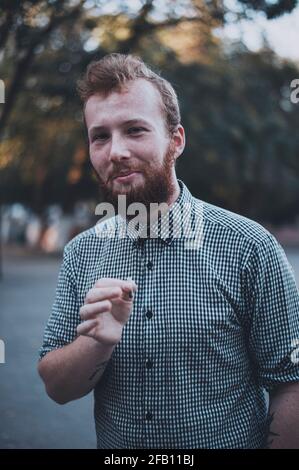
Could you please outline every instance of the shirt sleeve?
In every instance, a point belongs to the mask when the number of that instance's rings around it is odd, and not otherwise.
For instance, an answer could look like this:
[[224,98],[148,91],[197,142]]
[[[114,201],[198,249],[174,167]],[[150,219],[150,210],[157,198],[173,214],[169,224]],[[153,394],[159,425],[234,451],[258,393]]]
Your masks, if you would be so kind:
[[76,273],[76,256],[74,248],[70,242],[64,249],[63,261],[60,269],[56,291],[56,295],[51,314],[45,328],[42,346],[39,351],[40,360],[49,352],[54,349],[60,348],[73,341],[77,336],[76,328],[81,321],[79,314],[79,305],[77,292]]
[[299,362],[298,358],[299,332],[299,296],[294,273],[281,246],[272,235],[268,234],[265,241],[255,250],[255,254],[251,259],[250,273],[251,279],[251,324],[249,338],[249,349],[254,362],[254,369],[257,381],[261,386],[270,391],[280,384],[299,381]]

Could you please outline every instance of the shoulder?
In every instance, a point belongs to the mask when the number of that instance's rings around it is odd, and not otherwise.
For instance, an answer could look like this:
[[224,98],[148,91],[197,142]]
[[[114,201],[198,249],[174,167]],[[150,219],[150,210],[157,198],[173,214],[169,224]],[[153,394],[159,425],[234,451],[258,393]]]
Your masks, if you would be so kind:
[[257,222],[244,216],[206,202],[203,202],[203,218],[204,226],[206,231],[216,231],[223,236],[230,236],[237,240],[248,243],[257,247],[266,243],[267,245],[274,238],[267,229]]
[[226,256],[232,261],[232,257],[238,258],[241,267],[262,269],[268,262],[275,263],[275,260],[282,264],[287,265],[286,257],[283,249],[279,243],[269,231],[259,223],[246,217],[241,215],[206,202],[202,202],[203,234],[205,245],[208,251],[214,253],[222,259]]
[[65,245],[64,252],[65,256],[74,253],[80,254],[79,253],[86,250],[91,251],[99,249],[102,247],[104,241],[111,236],[112,231],[116,229],[117,223],[117,217],[114,217],[107,220],[105,220],[96,224],[92,227],[78,234]]

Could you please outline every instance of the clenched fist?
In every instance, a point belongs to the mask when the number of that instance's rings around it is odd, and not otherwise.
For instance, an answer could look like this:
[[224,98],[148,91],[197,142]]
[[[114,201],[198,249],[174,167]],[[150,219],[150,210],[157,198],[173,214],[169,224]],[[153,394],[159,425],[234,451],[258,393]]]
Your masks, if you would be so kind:
[[91,337],[103,344],[110,345],[115,345],[120,341],[123,328],[128,320],[132,310],[134,294],[137,288],[135,281],[125,281],[117,279],[104,278],[97,281],[91,290],[89,290],[85,298],[84,304],[80,310],[80,317],[85,321],[77,327],[77,334]]

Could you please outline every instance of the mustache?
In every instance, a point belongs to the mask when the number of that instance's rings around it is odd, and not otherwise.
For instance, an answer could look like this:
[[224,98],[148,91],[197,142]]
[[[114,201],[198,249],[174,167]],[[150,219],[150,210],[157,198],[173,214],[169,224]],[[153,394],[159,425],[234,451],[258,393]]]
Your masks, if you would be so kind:
[[120,166],[118,167],[114,167],[114,168],[110,175],[108,176],[107,183],[111,180],[113,180],[113,179],[121,174],[131,173],[132,172],[136,172],[140,171],[140,169],[135,167],[124,166]]

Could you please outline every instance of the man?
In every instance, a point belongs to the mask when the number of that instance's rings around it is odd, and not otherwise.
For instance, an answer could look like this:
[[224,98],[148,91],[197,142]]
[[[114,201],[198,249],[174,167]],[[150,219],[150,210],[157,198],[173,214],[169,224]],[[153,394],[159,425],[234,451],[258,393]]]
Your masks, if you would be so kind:
[[[194,198],[183,183],[176,178],[175,162],[184,150],[185,140],[176,94],[170,84],[152,71],[137,57],[112,54],[90,65],[78,88],[84,103],[84,116],[88,134],[91,161],[99,179],[105,201],[117,209],[120,196],[125,197],[127,205],[141,203],[148,211],[132,228],[132,212],[116,216],[77,236],[66,246],[53,311],[46,328],[38,369],[50,397],[61,404],[80,398],[94,389],[96,433],[99,448],[276,448],[299,447],[299,370],[297,350],[299,342],[299,299],[293,273],[280,246],[268,232],[255,222]],[[151,203],[167,203],[167,210],[161,210],[155,219],[150,213]],[[270,410],[268,415],[264,389],[270,393]]]

